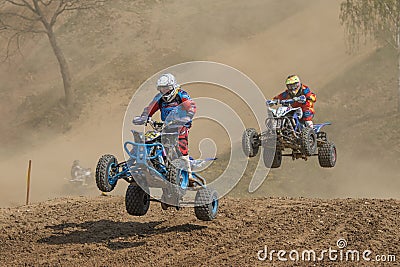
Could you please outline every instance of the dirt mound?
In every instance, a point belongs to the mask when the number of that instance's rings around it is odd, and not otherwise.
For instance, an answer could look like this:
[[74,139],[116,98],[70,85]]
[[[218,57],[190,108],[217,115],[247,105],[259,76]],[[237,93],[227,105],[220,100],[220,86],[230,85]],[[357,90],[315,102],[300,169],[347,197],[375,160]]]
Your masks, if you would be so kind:
[[[152,204],[148,214],[143,217],[132,217],[125,212],[123,197],[106,197],[89,198],[67,198],[16,208],[5,208],[0,210],[0,259],[3,266],[31,266],[168,266],[217,266],[228,265],[243,266],[266,265],[272,263],[276,266],[309,266],[313,264],[335,266],[353,266],[357,263],[343,260],[330,261],[327,253],[323,262],[302,261],[302,250],[314,250],[320,258],[320,251],[331,248],[339,251],[337,240],[347,241],[347,247],[341,249],[345,254],[348,250],[373,251],[368,257],[374,260],[376,255],[400,255],[400,200],[333,200],[281,198],[266,198],[239,200],[230,198],[222,199],[218,218],[211,222],[203,222],[196,219],[192,209],[162,211],[158,204]],[[300,259],[296,262],[280,262],[276,254],[278,250],[296,250],[300,252]],[[256,254],[266,246],[269,250],[276,250],[271,263],[267,256],[266,261],[259,261]],[[361,253],[359,265],[365,266],[374,263],[363,261]]]

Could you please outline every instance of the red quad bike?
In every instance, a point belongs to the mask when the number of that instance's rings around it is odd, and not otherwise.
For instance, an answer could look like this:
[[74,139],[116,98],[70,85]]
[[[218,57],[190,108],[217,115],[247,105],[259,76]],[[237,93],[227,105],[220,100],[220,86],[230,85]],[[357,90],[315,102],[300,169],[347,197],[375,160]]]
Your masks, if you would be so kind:
[[[331,123],[314,124],[313,128],[305,126],[300,120],[303,115],[301,108],[293,108],[291,105],[299,99],[295,98],[294,99],[284,100],[280,101],[281,106],[275,109],[270,107],[274,105],[278,105],[279,101],[275,100],[267,100],[267,105],[273,116],[265,121],[267,129],[264,133],[259,133],[253,128],[246,129],[242,137],[242,147],[246,156],[254,158],[257,154],[261,145],[264,149],[263,158],[266,168],[280,168],[283,156],[290,156],[293,160],[301,158],[305,160],[312,156],[318,156],[318,160],[321,167],[326,168],[330,168],[334,167],[336,163],[337,155],[335,144],[327,139],[327,134],[320,130],[327,125],[331,125]],[[285,154],[283,153],[285,149],[291,149],[291,153]],[[268,151],[272,151],[276,148],[274,154],[269,156]],[[275,143],[271,138],[276,139]],[[272,143],[275,147],[270,147]],[[271,161],[273,155],[273,160]]]

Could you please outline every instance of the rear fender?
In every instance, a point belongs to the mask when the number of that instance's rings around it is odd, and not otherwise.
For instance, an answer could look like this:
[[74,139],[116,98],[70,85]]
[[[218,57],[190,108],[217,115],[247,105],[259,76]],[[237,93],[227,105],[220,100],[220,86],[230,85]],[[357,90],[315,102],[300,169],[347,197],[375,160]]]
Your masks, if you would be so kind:
[[315,132],[316,133],[320,132],[322,128],[328,125],[332,125],[331,124],[330,122],[325,122],[327,123],[315,124],[314,124],[313,128]]

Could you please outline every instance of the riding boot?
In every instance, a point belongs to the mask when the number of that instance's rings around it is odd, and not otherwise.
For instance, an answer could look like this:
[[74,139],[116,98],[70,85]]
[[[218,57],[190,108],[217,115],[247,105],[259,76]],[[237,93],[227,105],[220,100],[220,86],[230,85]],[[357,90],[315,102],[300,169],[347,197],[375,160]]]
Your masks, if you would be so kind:
[[187,156],[181,156],[181,157],[185,162],[185,169],[188,173],[189,180],[190,179],[194,178],[193,177],[192,171],[191,168],[191,162],[189,156],[190,155],[185,155]]
[[305,125],[308,127],[313,128],[313,123],[310,119],[309,121],[305,121]]

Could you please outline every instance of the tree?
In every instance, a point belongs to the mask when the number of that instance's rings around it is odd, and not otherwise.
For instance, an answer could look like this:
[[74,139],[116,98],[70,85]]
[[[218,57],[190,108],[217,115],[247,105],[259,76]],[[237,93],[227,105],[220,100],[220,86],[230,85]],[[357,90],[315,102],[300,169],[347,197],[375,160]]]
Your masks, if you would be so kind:
[[400,0],[346,0],[341,3],[340,18],[342,25],[345,25],[348,44],[351,50],[358,48],[361,41],[367,41],[374,40],[381,44],[388,44],[397,51],[398,67],[398,92],[399,96],[398,101],[398,110],[400,113]]
[[8,58],[13,51],[12,46],[19,50],[21,38],[27,34],[46,34],[59,64],[60,72],[62,77],[65,97],[65,101],[68,107],[71,106],[73,97],[71,86],[71,77],[68,64],[62,50],[58,44],[54,28],[59,17],[68,12],[98,8],[104,4],[105,0],[0,0],[0,34],[7,38],[6,58]]

